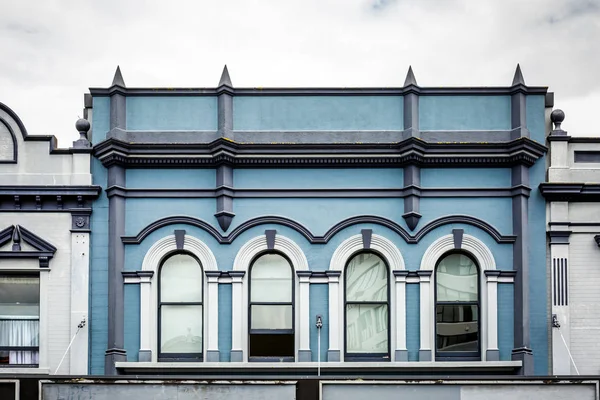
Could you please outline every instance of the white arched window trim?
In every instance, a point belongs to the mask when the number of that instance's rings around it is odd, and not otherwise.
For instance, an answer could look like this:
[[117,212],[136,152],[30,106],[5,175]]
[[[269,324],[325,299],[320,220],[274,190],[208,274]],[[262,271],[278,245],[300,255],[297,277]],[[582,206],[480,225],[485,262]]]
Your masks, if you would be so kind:
[[167,255],[174,252],[186,252],[194,255],[200,261],[205,277],[203,281],[203,309],[204,315],[203,338],[203,361],[218,361],[218,277],[212,276],[207,271],[217,271],[217,264],[216,259],[206,244],[194,237],[185,234],[182,248],[177,247],[175,235],[170,235],[159,240],[147,251],[142,263],[142,271],[152,272],[142,276],[140,282],[140,361],[146,361],[157,362],[158,348],[157,338],[158,322],[158,310],[157,306],[158,294],[158,279],[159,267]]
[[430,271],[430,274],[419,274],[420,280],[420,344],[419,361],[435,361],[435,319],[434,306],[435,296],[434,278],[436,263],[447,253],[454,250],[465,251],[473,256],[478,263],[481,294],[480,314],[481,344],[481,361],[497,361],[499,357],[498,342],[497,313],[497,276],[493,274],[486,275],[486,271],[496,270],[496,262],[490,249],[480,240],[468,234],[464,234],[460,248],[455,247],[454,235],[450,234],[438,239],[429,246],[422,259],[419,271]]
[[234,261],[234,271],[240,274],[232,274],[232,341],[231,362],[248,362],[248,286],[249,282],[248,273],[252,262],[258,254],[268,251],[274,251],[284,254],[291,261],[294,272],[296,276],[294,280],[295,288],[294,310],[295,318],[295,337],[296,361],[311,361],[310,344],[309,277],[297,273],[301,271],[308,271],[308,262],[301,248],[293,241],[287,237],[276,234],[273,247],[269,248],[266,235],[258,236],[250,240],[241,247]]
[[390,319],[389,323],[390,331],[390,349],[391,361],[407,361],[406,338],[406,315],[405,310],[406,276],[395,276],[393,270],[405,270],[405,264],[401,252],[391,241],[380,235],[372,234],[369,248],[364,247],[363,235],[357,234],[347,239],[338,246],[332,257],[329,269],[333,271],[339,271],[340,275],[329,278],[329,340],[328,361],[344,361],[344,333],[345,325],[343,308],[345,303],[343,286],[345,266],[352,256],[359,252],[372,250],[380,254],[389,267],[389,285],[394,284],[395,288],[390,287]]

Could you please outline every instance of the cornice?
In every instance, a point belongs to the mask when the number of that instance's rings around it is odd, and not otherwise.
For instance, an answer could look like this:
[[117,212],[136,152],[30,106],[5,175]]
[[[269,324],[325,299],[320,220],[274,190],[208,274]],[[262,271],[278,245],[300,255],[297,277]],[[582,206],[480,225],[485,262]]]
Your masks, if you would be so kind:
[[510,166],[520,164],[531,166],[548,151],[545,146],[526,138],[522,138],[508,142],[476,143],[429,143],[416,138],[411,138],[397,143],[326,143],[319,144],[279,143],[268,144],[238,143],[222,138],[209,143],[130,143],[111,138],[94,146],[94,154],[105,166],[118,165],[129,167],[187,166],[202,167],[213,167],[224,164],[240,167],[276,167],[289,166],[304,167],[345,166],[349,167],[369,165],[373,167],[398,166],[413,164],[428,166]]
[[107,96],[118,94],[129,96],[216,96],[224,92],[226,87],[228,93],[237,96],[309,96],[336,95],[340,96],[351,95],[396,95],[401,96],[412,93],[423,95],[509,95],[520,93],[528,95],[546,95],[548,87],[531,87],[523,85],[519,85],[508,87],[421,87],[412,84],[404,87],[379,88],[375,87],[355,88],[328,88],[324,87],[306,88],[230,88],[226,86],[221,86],[217,88],[126,88],[118,86],[114,86],[107,88],[89,88],[90,93],[94,96]]
[[101,192],[101,187],[97,186],[38,186],[34,185],[24,186],[11,186],[5,185],[0,187],[0,212],[28,212],[32,211],[45,212],[68,212],[91,213],[91,208],[93,200],[97,198]]
[[539,188],[542,195],[546,200],[553,201],[577,201],[581,202],[594,201],[600,201],[600,184],[572,183],[562,183],[547,182],[539,184]]

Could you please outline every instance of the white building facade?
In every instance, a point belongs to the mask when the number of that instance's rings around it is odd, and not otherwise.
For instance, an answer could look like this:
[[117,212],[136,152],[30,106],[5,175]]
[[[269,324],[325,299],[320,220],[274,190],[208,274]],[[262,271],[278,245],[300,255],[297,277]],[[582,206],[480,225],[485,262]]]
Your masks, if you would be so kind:
[[557,375],[573,374],[590,375],[600,373],[600,347],[595,339],[600,329],[600,293],[597,288],[600,283],[600,186],[600,138],[570,136],[560,127],[565,116],[561,110],[554,110],[550,117],[555,126],[548,138],[550,153],[550,164],[548,172],[548,182],[540,185],[541,192],[547,200],[548,240],[549,246],[548,265],[552,314],[552,372]]
[[8,107],[0,102],[0,374],[30,373],[41,374],[79,375],[88,373],[88,316],[90,233],[91,202],[99,195],[99,188],[91,186],[90,163],[91,148],[86,136],[90,124],[83,120],[77,122],[80,138],[68,149],[57,149],[55,136],[29,136],[20,118]]

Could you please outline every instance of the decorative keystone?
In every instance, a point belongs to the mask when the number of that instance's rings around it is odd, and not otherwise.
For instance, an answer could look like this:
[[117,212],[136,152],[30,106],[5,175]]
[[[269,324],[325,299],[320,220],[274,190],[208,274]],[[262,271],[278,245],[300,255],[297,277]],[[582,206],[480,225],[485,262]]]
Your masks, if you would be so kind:
[[405,220],[407,225],[411,231],[415,229],[418,224],[421,217],[423,217],[418,213],[413,211],[403,214],[402,216]]

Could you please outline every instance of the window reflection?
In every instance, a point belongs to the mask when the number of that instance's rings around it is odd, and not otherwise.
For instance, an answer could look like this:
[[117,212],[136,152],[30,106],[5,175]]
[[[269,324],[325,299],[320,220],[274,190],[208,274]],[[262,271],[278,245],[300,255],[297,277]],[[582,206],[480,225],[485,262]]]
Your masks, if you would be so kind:
[[439,356],[461,356],[470,357],[479,355],[480,341],[479,314],[479,272],[476,264],[471,257],[462,253],[451,253],[440,260],[436,268],[436,350]]

